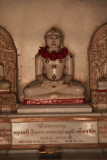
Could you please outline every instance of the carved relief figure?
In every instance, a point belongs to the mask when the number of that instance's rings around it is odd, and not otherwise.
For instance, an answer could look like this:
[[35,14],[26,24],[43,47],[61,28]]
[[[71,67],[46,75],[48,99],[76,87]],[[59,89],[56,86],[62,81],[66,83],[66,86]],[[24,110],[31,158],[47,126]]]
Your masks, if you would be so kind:
[[39,98],[37,97],[57,98],[62,97],[62,98],[66,97],[71,98],[82,98],[84,97],[83,92],[84,94],[84,89],[82,85],[79,83],[73,81],[73,57],[71,53],[69,53],[67,48],[63,47],[63,38],[64,40],[63,34],[59,30],[55,28],[51,28],[51,29],[47,31],[44,37],[45,39],[45,47],[41,47],[36,56],[35,64],[36,66],[36,81],[33,82],[28,85],[24,90],[25,98]]
[[105,61],[102,66],[102,75],[103,73],[102,77],[98,82],[98,90],[105,90],[106,92],[107,88],[107,61]]
[[107,81],[107,60],[106,60],[103,65],[103,76]]
[[[101,83],[103,86],[103,82],[104,80],[104,85],[105,87],[105,82],[106,78],[105,78],[107,75],[107,64],[106,66],[107,62],[107,25],[105,25],[101,27],[96,33],[94,37],[92,42],[91,47],[89,54],[90,60],[90,77],[91,75],[90,81],[90,85],[91,89],[98,89],[98,86],[99,88]],[[93,76],[92,73],[96,71],[98,73],[100,73],[95,76]],[[98,62],[97,65],[96,64],[95,66],[96,62]]]
[[12,83],[13,81],[11,88],[12,91],[14,91],[16,78],[15,76],[16,74],[15,68],[15,64],[14,63],[10,61],[11,62],[7,62],[5,66],[6,79],[11,81]]
[[4,72],[4,66],[0,61],[0,93],[5,93],[10,92],[10,82],[6,80],[5,81]]
[[[16,92],[16,67],[17,69],[16,60],[16,50],[13,42],[10,35],[9,34],[4,28],[0,27],[0,60],[4,65],[4,73],[6,80],[10,81],[11,83],[11,90],[12,92]],[[12,74],[11,75],[11,76],[8,75]]]
[[0,27],[0,112],[6,112],[15,111],[17,106],[16,103],[17,103],[16,100],[16,70],[17,66],[16,59],[16,49],[14,45],[14,43],[10,35],[4,28]]
[[[101,26],[96,32],[93,38],[91,46],[89,53],[90,67],[90,87],[92,95],[92,102],[95,109],[105,109],[107,108],[107,24]],[[103,105],[103,108],[102,107]]]

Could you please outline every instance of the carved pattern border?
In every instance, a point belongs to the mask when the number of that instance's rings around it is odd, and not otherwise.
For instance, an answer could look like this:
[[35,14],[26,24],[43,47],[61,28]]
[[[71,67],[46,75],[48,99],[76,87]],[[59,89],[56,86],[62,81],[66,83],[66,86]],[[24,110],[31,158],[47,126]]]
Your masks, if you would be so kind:
[[5,95],[0,95],[0,112],[6,112],[11,111],[15,111],[17,107],[16,102],[16,95],[12,93]]
[[99,103],[103,104],[107,104],[107,92],[100,93],[98,92],[92,92],[92,104],[99,104],[97,103],[101,104]]

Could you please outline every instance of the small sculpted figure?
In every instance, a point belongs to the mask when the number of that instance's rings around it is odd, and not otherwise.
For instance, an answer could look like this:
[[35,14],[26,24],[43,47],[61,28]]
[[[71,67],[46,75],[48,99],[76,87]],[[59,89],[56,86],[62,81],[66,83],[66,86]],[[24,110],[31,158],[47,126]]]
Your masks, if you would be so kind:
[[24,92],[26,98],[38,98],[42,97],[51,98],[65,98],[63,97],[71,98],[75,97],[78,98],[82,98],[84,97],[83,92],[84,94],[84,89],[82,85],[80,83],[76,82],[73,81],[73,57],[71,53],[69,53],[67,48],[63,47],[63,43],[64,37],[62,33],[57,29],[53,27],[49,30],[46,33],[44,37],[45,41],[45,47],[41,47],[39,50],[37,55],[36,56],[35,64],[36,72],[36,80],[28,85],[29,86],[25,87]]
[[103,76],[102,75],[103,78],[98,81],[98,90],[106,91],[107,93],[107,60],[106,60],[103,65],[102,69],[103,71],[102,70]]
[[103,76],[107,81],[107,59],[103,66]]
[[10,92],[10,82],[6,80],[5,81],[4,72],[4,66],[0,61],[0,92],[1,94],[4,93]]

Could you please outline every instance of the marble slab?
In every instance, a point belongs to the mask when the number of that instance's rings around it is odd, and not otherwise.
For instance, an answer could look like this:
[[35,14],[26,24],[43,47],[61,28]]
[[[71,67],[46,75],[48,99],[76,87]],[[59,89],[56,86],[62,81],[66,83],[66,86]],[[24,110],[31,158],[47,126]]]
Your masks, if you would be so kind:
[[51,121],[52,122],[32,122],[12,123],[12,144],[14,145],[18,145],[37,144],[75,144],[88,144],[86,143],[93,144],[98,143],[97,123],[97,121],[68,121],[70,122],[66,121],[55,122]]
[[1,122],[0,125],[0,145],[6,145],[7,143],[7,145],[11,144],[11,141],[12,137],[11,132],[12,128],[11,127],[11,123],[5,122]]
[[17,113],[45,113],[43,114],[48,113],[81,113],[86,112],[84,113],[91,112],[92,112],[92,107],[88,104],[77,104],[79,105],[75,104],[77,105],[20,105],[18,109],[17,108]]

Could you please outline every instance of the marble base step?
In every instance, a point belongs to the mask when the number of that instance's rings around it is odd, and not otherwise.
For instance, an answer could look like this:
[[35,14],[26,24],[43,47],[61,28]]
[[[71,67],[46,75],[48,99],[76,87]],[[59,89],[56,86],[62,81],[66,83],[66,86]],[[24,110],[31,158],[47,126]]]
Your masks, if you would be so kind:
[[77,104],[79,105],[75,104],[77,105],[32,105],[34,106],[30,105],[20,105],[18,109],[17,108],[17,113],[45,113],[43,114],[48,113],[85,113],[83,112],[87,113],[88,111],[88,113],[92,112],[92,107],[88,104]]
[[[16,150],[25,149],[23,150],[34,149],[38,149],[42,146],[51,147],[60,147],[63,149],[103,149],[103,152],[107,147],[107,113],[74,113],[71,112],[67,113],[46,113],[24,114],[15,114],[17,113],[11,114],[6,114],[0,115],[0,150],[7,149],[8,151],[12,149]],[[4,150],[2,153],[5,154]]]

